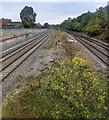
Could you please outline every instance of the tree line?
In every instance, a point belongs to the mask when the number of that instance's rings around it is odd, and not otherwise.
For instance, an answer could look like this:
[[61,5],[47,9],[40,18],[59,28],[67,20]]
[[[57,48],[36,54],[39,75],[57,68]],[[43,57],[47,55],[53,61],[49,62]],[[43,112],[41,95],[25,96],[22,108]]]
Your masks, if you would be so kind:
[[[60,26],[61,29],[67,29],[79,32],[84,32],[89,35],[94,36],[100,35],[100,34],[109,32],[109,25],[108,21],[109,17],[109,5],[106,5],[108,6],[98,8],[95,12],[91,12],[89,11],[86,13],[84,13],[76,18],[73,18],[73,19],[69,17],[69,18],[61,23]],[[109,39],[109,36],[106,37],[105,35],[105,39]]]
[[106,5],[108,6],[98,8],[95,12],[91,12],[89,11],[85,13],[84,13],[76,18],[72,18],[70,17],[66,20],[65,20],[60,24],[54,25],[50,25],[47,23],[46,23],[43,25],[42,25],[39,23],[35,23],[37,14],[34,11],[32,7],[25,6],[21,11],[20,16],[22,22],[22,26],[26,28],[41,28],[39,29],[46,28],[50,28],[63,29],[61,30],[67,29],[79,32],[83,32],[91,36],[98,36],[98,38],[108,41],[107,40],[109,41],[109,21],[108,23],[109,17],[109,5]]

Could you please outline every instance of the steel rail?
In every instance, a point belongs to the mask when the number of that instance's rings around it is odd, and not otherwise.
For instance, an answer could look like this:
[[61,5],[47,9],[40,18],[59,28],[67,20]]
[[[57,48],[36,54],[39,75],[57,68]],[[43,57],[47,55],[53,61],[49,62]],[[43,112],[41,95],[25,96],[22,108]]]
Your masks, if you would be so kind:
[[[105,52],[101,50],[98,48],[99,47],[102,47],[104,50],[105,48],[98,44],[96,44],[96,42],[92,44],[92,39],[91,41],[86,39],[88,38],[86,37],[83,39],[84,38],[79,35],[77,35],[79,34],[71,31],[66,31],[66,32],[76,39],[78,41],[89,50],[96,56],[109,68],[109,61],[108,63],[109,56],[108,54],[109,50],[107,50],[107,54],[105,49]],[[98,47],[93,46],[95,45],[93,44],[97,45]],[[103,56],[105,56],[106,59],[105,60]],[[96,53],[95,51],[96,49]],[[99,55],[98,53],[99,51]]]
[[[13,61],[17,60],[20,56],[24,55],[27,51],[33,47],[34,45],[35,43],[35,45],[41,42],[42,39],[46,37],[47,35],[48,37],[48,34],[44,36],[38,39],[41,39],[38,41],[36,41],[36,40],[29,44],[30,45],[25,46],[25,49],[23,48],[16,52],[15,50],[15,53],[10,56],[3,61],[2,62],[1,64],[4,66],[0,68],[0,72],[2,72],[2,70],[3,70],[11,64],[13,63]],[[9,63],[4,65],[4,63],[2,63],[11,57],[12,57],[17,54],[17,56],[10,61],[9,62]],[[21,51],[21,55],[20,53]]]
[[[1,81],[2,81],[6,79],[11,73],[25,61],[29,56],[43,44],[46,40],[50,38],[51,34],[51,33],[47,35],[41,38],[40,37],[40,41],[36,43],[27,51],[21,56],[15,60],[12,62],[14,63],[12,63],[6,67],[6,70],[5,67],[2,71],[2,74],[0,82]],[[11,64],[11,68],[9,68],[10,66]],[[6,71],[7,70],[9,71]]]
[[[1,54],[0,63],[1,63],[12,56],[13,55],[17,53],[25,48],[31,44],[42,36],[43,35],[48,33],[43,33],[45,34],[42,34],[34,38],[30,39],[30,40],[15,46],[10,49],[5,51],[2,53]],[[4,53],[6,54],[3,54]]]

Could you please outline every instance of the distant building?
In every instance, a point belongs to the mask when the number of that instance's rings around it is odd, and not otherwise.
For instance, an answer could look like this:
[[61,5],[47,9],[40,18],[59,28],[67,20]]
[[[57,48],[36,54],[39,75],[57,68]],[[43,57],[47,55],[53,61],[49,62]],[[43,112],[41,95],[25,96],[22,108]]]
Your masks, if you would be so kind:
[[7,19],[1,18],[0,21],[0,28],[9,28],[7,29],[16,28],[20,28],[21,24],[20,22],[12,22],[12,20],[11,19]]
[[19,22],[11,22],[7,24],[15,27],[13,28],[20,28],[21,27],[21,23]]

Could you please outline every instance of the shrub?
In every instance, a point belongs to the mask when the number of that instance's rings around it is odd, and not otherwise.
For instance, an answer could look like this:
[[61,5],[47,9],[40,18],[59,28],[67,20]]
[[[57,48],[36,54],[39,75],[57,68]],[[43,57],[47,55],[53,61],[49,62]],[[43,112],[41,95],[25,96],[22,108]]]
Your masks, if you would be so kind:
[[94,25],[88,25],[85,27],[85,31],[87,34],[95,36],[95,35],[99,35],[102,31],[102,29],[100,25],[96,24]]
[[10,100],[6,106],[3,110],[3,116],[6,117],[24,117],[45,118],[60,119],[64,118],[71,119],[75,119],[82,118],[80,119],[91,118],[96,118],[94,119],[100,118],[104,118],[104,120],[107,116],[107,107],[105,103],[106,95],[107,95],[106,88],[107,90],[107,85],[105,80],[103,80],[101,76],[96,74],[90,69],[85,60],[76,57],[72,60],[60,61],[56,62],[51,66],[49,67],[47,71],[42,74],[37,80],[33,82],[28,85],[28,89],[24,90],[21,91],[18,96],[13,99],[15,100]]

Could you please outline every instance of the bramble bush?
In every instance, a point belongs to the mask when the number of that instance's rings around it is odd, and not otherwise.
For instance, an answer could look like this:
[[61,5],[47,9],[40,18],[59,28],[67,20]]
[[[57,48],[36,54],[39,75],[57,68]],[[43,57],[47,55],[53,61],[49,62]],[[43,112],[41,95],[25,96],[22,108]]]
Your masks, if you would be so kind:
[[84,31],[89,35],[93,35],[94,36],[99,35],[102,31],[102,29],[100,25],[99,24],[91,25],[89,24],[88,26],[87,24]]
[[108,109],[106,105],[105,101],[107,94],[107,82],[99,75],[95,73],[90,69],[85,60],[84,60],[80,58],[76,57],[72,60],[59,61],[55,61],[53,65],[49,67],[47,71],[43,73],[42,74],[39,78],[30,83],[27,88],[23,90],[15,97],[13,101],[10,100],[3,110],[3,117],[14,117],[43,118],[61,119],[63,118],[70,119],[75,119],[82,118],[80,119],[90,118],[94,118],[96,119],[101,118],[105,118],[109,117],[107,115]]

